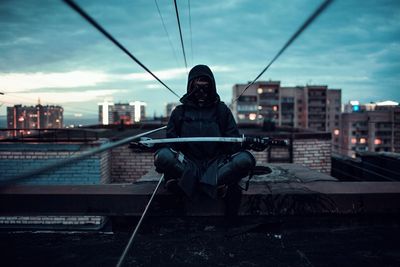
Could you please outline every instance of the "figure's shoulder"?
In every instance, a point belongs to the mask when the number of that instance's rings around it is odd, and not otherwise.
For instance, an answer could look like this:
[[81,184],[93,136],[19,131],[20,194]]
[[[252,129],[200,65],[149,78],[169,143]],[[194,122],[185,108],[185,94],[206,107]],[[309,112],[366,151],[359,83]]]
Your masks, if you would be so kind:
[[174,117],[178,117],[182,115],[184,110],[184,106],[185,105],[181,104],[177,106],[172,110],[171,114],[171,118]]
[[178,113],[182,111],[183,111],[184,107],[184,105],[182,104],[180,104],[176,106],[172,111],[172,113],[177,113],[178,111]]
[[228,113],[230,113],[231,112],[229,108],[224,102],[220,101],[218,105],[219,112]]

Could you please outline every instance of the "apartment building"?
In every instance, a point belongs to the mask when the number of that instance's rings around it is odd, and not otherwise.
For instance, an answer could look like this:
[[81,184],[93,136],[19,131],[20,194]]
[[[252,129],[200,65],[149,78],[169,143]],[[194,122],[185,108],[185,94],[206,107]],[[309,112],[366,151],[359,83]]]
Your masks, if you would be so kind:
[[121,123],[121,121],[125,124],[132,124],[142,121],[146,116],[146,108],[147,104],[144,102],[136,101],[128,103],[116,103],[105,101],[103,103],[99,103],[99,123],[104,125],[113,124],[117,124]]
[[367,151],[376,152],[400,152],[400,106],[394,102],[385,102],[362,105],[356,101],[352,101],[352,103],[347,104],[345,108],[346,112],[342,114],[341,119],[340,143],[339,150],[340,154],[344,154],[355,158],[357,152],[363,152]]
[[277,126],[282,126],[311,129],[316,131],[333,132],[338,129],[340,124],[341,102],[341,89],[328,89],[328,86],[311,85],[290,87],[282,87],[279,81],[260,81],[252,85],[238,98],[248,84],[237,84],[233,86],[233,100],[238,99],[232,102],[231,107],[236,120],[240,124],[253,124],[258,125],[268,121],[273,121]]
[[49,105],[44,106],[44,105],[39,104],[35,106],[29,106],[15,105],[12,107],[7,107],[7,129],[38,129],[63,128],[63,109],[61,106]]

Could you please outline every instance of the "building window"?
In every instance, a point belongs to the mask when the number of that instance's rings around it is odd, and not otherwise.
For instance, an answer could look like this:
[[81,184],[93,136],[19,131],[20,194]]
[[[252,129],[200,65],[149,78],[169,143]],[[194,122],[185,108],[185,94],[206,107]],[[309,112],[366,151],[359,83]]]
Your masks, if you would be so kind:
[[360,138],[360,144],[365,144],[366,142],[366,138]]
[[382,144],[382,140],[378,138],[377,137],[374,141],[374,144],[377,145],[381,145]]
[[357,139],[355,138],[351,138],[351,142],[352,144],[356,144],[357,143]]
[[249,115],[249,119],[251,120],[255,120],[257,116],[258,115],[254,113],[250,113]]

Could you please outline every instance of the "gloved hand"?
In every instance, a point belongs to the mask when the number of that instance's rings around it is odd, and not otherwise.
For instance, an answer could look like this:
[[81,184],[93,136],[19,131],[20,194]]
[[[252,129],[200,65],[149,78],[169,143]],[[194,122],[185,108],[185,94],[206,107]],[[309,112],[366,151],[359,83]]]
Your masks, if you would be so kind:
[[262,151],[267,147],[266,143],[264,139],[260,137],[249,137],[245,142],[245,148],[251,150],[258,151]]

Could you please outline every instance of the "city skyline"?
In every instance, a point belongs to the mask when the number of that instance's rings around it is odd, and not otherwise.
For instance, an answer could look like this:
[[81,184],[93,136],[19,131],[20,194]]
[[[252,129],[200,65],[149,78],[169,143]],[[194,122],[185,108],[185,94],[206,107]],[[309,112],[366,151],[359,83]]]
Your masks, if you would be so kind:
[[[164,113],[166,103],[179,100],[159,84],[65,4],[61,1],[32,1],[1,1],[0,6],[0,53],[2,57],[0,68],[1,103],[0,116],[5,116],[5,107],[15,104],[35,105],[40,97],[43,104],[58,104],[64,106],[66,116],[81,113],[95,117],[97,113],[98,103],[106,99],[116,102],[143,101],[148,103],[148,115]],[[400,6],[396,1],[381,1],[378,6],[374,1],[364,1],[361,7],[357,1],[335,1],[288,49],[259,80],[280,80],[283,86],[291,86],[311,84],[324,85],[342,90],[342,104],[354,99],[364,102],[388,100],[400,101],[398,90],[400,67]],[[188,1],[178,1],[185,45],[189,68],[195,64],[208,64],[214,72],[219,93],[223,101],[230,103],[233,85],[253,80],[294,32],[322,1],[268,2],[232,0],[232,1],[201,3],[191,2],[191,32],[189,26]],[[113,2],[101,1],[78,1],[76,2],[101,24],[162,80],[181,96],[185,93],[186,77],[173,5],[159,0],[158,4],[172,43],[171,49],[154,1]]]

